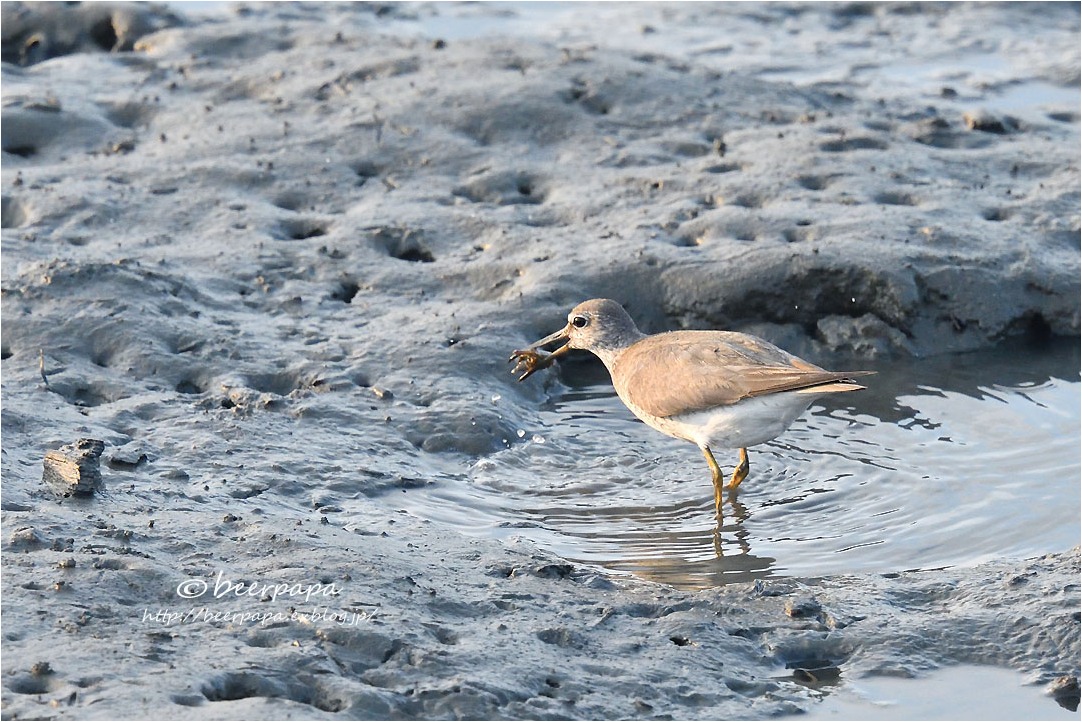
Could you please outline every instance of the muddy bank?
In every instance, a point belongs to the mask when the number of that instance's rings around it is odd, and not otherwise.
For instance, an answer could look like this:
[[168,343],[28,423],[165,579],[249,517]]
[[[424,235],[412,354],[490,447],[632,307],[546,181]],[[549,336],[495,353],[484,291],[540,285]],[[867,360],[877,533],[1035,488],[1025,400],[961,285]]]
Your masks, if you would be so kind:
[[[1050,6],[638,6],[625,15],[590,6],[577,21],[555,18],[528,38],[496,33],[418,34],[443,6],[276,4],[185,20],[144,9],[145,26],[106,52],[35,54],[58,21],[42,8],[5,5],[2,134],[4,709],[5,717],[764,717],[806,708],[823,689],[810,680],[913,673],[958,662],[1011,666],[1041,684],[1078,672],[1078,549],[964,569],[747,583],[691,593],[571,565],[524,542],[472,539],[400,511],[395,499],[420,488],[467,483],[466,466],[511,447],[559,378],[518,386],[508,372],[507,351],[546,334],[574,303],[598,295],[622,300],[645,330],[715,326],[756,332],[812,358],[923,355],[1079,333],[1078,104],[996,105],[1012,87],[1078,87],[1078,7]],[[44,453],[80,438],[102,439],[102,491],[87,499],[59,498],[41,481]],[[950,66],[957,52],[1012,57],[1010,64],[945,73],[930,90],[868,76],[867,56]],[[101,20],[86,19],[84,35],[55,46],[84,52]],[[200,579],[210,590],[188,599],[180,585]],[[827,73],[809,84],[797,71]]]

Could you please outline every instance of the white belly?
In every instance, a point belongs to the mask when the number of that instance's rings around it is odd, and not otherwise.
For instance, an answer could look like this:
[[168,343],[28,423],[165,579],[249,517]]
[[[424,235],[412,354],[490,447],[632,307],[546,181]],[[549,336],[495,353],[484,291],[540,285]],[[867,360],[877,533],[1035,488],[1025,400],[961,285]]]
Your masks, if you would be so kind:
[[812,394],[793,392],[783,392],[743,400],[734,405],[664,418],[652,417],[624,400],[629,409],[642,421],[665,434],[711,448],[744,448],[765,442],[779,436],[803,413],[815,398]]

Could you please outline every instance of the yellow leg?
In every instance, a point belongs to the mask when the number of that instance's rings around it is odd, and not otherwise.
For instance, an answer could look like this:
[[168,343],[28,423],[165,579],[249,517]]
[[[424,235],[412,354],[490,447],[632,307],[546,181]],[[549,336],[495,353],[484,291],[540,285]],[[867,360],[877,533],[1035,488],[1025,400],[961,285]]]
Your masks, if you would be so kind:
[[724,476],[712,453],[708,447],[702,445],[701,450],[709,465],[712,473],[712,478],[715,494],[715,504],[716,514],[719,519],[722,515],[722,507],[723,497],[722,495]]
[[750,467],[746,448],[740,448],[740,461],[734,470],[729,486],[730,491],[735,490],[748,475]]

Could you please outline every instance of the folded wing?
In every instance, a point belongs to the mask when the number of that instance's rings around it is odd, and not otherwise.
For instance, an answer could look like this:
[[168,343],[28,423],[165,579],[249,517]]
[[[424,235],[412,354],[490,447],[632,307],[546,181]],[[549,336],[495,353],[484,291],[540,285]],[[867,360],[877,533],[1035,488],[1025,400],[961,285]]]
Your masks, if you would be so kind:
[[643,411],[654,416],[666,417],[734,404],[744,399],[766,394],[797,390],[813,391],[816,386],[824,386],[823,393],[861,389],[857,384],[838,383],[869,372],[832,372],[802,360],[761,339],[736,332],[712,331],[679,331],[648,337],[626,349],[616,361],[614,379],[621,396],[632,398]]

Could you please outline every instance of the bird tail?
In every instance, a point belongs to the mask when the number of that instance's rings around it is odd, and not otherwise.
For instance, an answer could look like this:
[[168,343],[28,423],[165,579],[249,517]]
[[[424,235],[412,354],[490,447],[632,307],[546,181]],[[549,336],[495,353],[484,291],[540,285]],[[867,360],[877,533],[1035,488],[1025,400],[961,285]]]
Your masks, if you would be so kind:
[[877,373],[873,371],[849,371],[845,372],[840,372],[837,379],[821,384],[797,390],[797,393],[821,394],[853,391],[866,389],[866,387],[855,382],[851,379],[855,377],[869,375]]
[[861,390],[867,387],[851,382],[843,381],[841,382],[835,382],[797,390],[796,393],[811,394],[820,394]]

